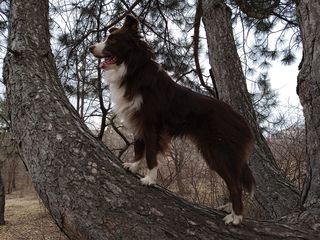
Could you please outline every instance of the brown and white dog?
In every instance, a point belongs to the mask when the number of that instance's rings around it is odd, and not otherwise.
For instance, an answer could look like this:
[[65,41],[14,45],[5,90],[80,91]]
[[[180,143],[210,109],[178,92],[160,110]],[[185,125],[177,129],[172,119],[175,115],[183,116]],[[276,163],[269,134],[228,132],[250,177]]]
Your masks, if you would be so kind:
[[215,170],[225,181],[229,190],[232,206],[231,213],[224,218],[226,224],[239,224],[242,220],[243,207],[242,188],[253,194],[255,186],[255,181],[247,163],[248,158],[254,143],[253,136],[245,120],[228,105],[223,102],[193,91],[174,82],[170,77],[155,60],[154,52],[139,33],[139,22],[132,16],[128,14],[122,27],[109,29],[110,34],[105,41],[90,46],[90,50],[95,57],[104,59],[100,66],[103,70],[103,79],[109,83],[114,110],[135,136],[134,147],[135,156],[133,162],[124,163],[124,167],[134,173],[138,171],[142,160],[145,156],[147,162],[148,172],[145,177],[141,179],[142,184],[151,185],[156,184],[157,174],[157,154],[166,150],[170,138],[180,136],[190,137],[199,149],[210,169]]

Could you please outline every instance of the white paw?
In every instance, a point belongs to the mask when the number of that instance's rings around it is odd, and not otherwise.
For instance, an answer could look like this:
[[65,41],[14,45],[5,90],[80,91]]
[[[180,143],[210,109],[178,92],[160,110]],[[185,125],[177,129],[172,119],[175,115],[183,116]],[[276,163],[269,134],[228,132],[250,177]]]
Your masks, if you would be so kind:
[[243,218],[243,216],[241,215],[237,215],[233,212],[229,214],[224,217],[223,220],[225,223],[225,224],[229,225],[228,224],[238,225],[242,222]]
[[123,163],[123,167],[133,173],[137,173],[140,168],[140,161],[135,161],[137,162],[127,162]]
[[148,176],[147,176],[143,178],[141,178],[141,182],[143,185],[152,186],[150,185],[155,185],[156,183],[156,181]]
[[156,167],[152,168],[154,169],[148,170],[146,177],[145,175],[145,177],[141,179],[141,183],[144,185],[149,185],[147,186],[154,185],[156,184],[157,176],[157,172],[158,168]]
[[229,202],[223,205],[218,207],[217,210],[224,211],[230,213],[232,212],[232,204],[233,203]]

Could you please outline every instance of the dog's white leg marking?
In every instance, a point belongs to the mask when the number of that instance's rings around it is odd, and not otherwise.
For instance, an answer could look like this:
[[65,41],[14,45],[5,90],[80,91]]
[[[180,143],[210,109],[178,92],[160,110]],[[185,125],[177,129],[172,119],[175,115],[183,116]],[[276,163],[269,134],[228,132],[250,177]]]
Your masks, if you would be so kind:
[[230,213],[232,212],[232,203],[230,202],[227,203],[218,207],[217,210],[224,211]]
[[233,212],[233,209],[232,212],[224,217],[223,220],[225,223],[225,224],[229,225],[228,224],[238,225],[242,222],[243,218],[243,216],[242,215],[238,215]]
[[154,185],[156,184],[157,176],[158,167],[154,167],[153,169],[149,170],[148,169],[147,175],[143,178],[141,180],[142,184],[145,185]]
[[133,173],[137,173],[140,168],[141,162],[141,160],[137,160],[139,161],[131,162],[127,162],[123,163],[123,167]]

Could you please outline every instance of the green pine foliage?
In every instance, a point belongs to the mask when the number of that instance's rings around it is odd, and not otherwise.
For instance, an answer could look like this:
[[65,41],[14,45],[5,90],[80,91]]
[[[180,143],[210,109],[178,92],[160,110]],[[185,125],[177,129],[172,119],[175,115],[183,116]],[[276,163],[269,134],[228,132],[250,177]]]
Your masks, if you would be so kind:
[[[296,54],[301,47],[301,42],[296,15],[295,4],[293,0],[280,0],[278,5],[274,8],[272,12],[267,18],[259,19],[250,16],[240,10],[235,1],[231,0],[228,2],[232,8],[233,14],[233,21],[237,44],[239,52],[242,57],[243,66],[247,78],[253,82],[253,86],[251,94],[255,109],[261,126],[272,125],[271,123],[278,124],[282,121],[275,117],[273,112],[278,106],[278,96],[272,88],[268,76],[268,72],[271,68],[274,61],[279,61],[285,65],[289,65],[295,63],[297,59]],[[256,1],[247,0],[254,11],[263,13],[274,1],[266,1],[262,0]]]
[[267,72],[262,72],[258,77],[256,81],[256,85],[257,89],[251,93],[251,97],[256,110],[258,122],[259,122],[263,130],[267,131],[266,126],[268,126],[270,122],[274,120],[275,119],[273,115],[273,110],[278,104],[278,97],[275,91],[271,88],[270,81],[269,77]]

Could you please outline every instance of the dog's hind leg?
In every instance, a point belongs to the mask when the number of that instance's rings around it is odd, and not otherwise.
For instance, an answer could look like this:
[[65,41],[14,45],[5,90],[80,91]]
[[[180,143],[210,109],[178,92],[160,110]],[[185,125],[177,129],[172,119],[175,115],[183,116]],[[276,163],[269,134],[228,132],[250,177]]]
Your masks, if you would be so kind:
[[225,182],[229,190],[231,203],[225,205],[220,209],[229,211],[230,213],[223,219],[226,224],[232,224],[236,225],[240,224],[243,218],[242,214],[243,210],[241,180],[240,176],[241,170],[241,161],[237,162],[232,159],[229,152],[221,146],[215,148],[211,147],[212,148],[206,147],[201,149],[203,156],[211,170],[215,170],[222,178]]
[[133,162],[127,162],[123,163],[124,168],[127,169],[133,173],[137,173],[140,168],[141,164],[144,154],[145,148],[145,144],[143,140],[144,139],[135,139],[134,144],[134,154],[135,154]]
[[230,193],[230,197],[232,205],[232,209],[230,214],[226,215],[223,220],[224,220],[226,224],[232,224],[237,225],[241,223],[243,218],[242,211],[243,213],[242,193],[241,185],[240,182],[235,182],[233,179],[230,183],[228,179],[226,182]]
[[226,215],[223,220],[224,220],[226,224],[232,224],[237,225],[241,223],[243,218],[243,208],[242,195],[241,178],[240,178],[237,170],[236,170],[232,167],[228,167],[224,168],[217,168],[216,170],[218,174],[222,177],[226,184],[229,190],[231,203],[226,204],[224,209],[222,210],[227,210],[230,214]]

